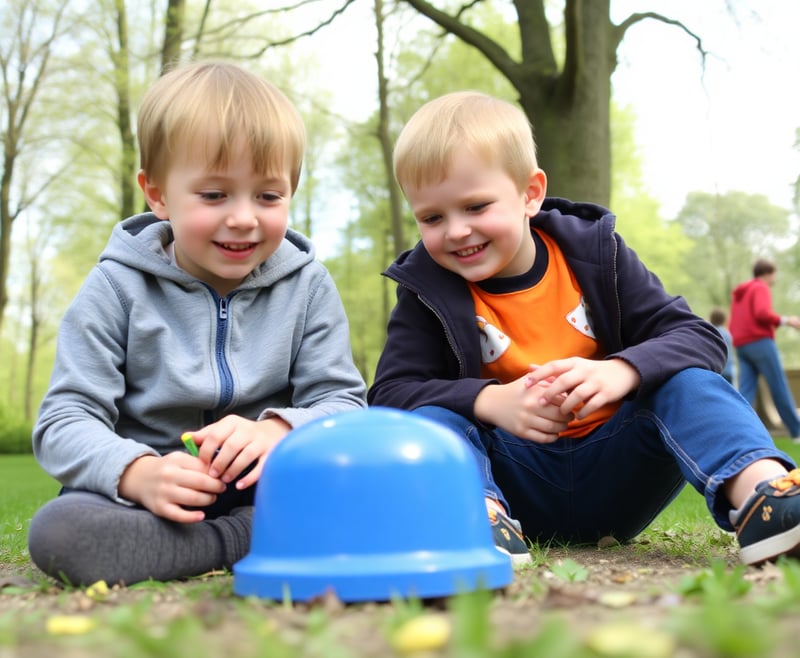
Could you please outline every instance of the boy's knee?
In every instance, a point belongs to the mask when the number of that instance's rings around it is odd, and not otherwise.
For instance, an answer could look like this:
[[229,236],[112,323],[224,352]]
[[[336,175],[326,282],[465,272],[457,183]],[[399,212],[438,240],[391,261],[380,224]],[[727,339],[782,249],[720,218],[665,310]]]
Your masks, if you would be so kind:
[[62,555],[67,551],[71,550],[72,542],[71,531],[74,527],[69,514],[69,507],[62,504],[60,498],[48,502],[33,515],[28,534],[28,549],[31,559],[35,565],[45,573],[54,577],[58,577]]
[[[74,585],[89,584],[81,570],[81,566],[85,561],[85,556],[91,555],[91,548],[95,542],[98,525],[102,521],[97,506],[104,507],[103,502],[93,500],[101,497],[95,494],[70,493],[51,500],[38,510],[32,518],[28,534],[28,549],[32,562],[47,575]],[[112,501],[105,499],[108,505],[115,505]]]

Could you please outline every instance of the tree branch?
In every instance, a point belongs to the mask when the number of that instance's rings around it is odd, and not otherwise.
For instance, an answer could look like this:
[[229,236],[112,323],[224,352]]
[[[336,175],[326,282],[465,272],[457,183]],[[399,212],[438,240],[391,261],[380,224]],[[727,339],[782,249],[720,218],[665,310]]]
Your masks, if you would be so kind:
[[684,23],[676,19],[673,19],[656,12],[632,13],[625,20],[612,28],[612,47],[615,51],[624,37],[628,29],[639,22],[649,19],[655,20],[679,28],[694,40],[703,62],[705,64],[706,58],[709,53],[704,47],[701,37],[688,28]]
[[[357,0],[344,0],[343,4],[332,12],[326,19],[322,20],[312,28],[285,38],[266,42],[264,46],[246,57],[252,59],[261,57],[269,48],[291,44],[305,37],[311,36],[330,24]],[[291,12],[308,4],[312,4],[320,0],[302,0],[292,5],[269,9],[246,15],[221,25],[213,30],[208,30],[201,36],[206,37],[221,34],[224,40],[233,30],[257,18],[268,15]]]
[[463,6],[455,16],[442,12],[425,0],[402,0],[448,32],[479,51],[502,73],[510,80],[514,80],[519,75],[518,71],[520,66],[508,53],[504,48],[484,34],[461,22],[458,18],[466,9],[476,4],[480,0],[474,0],[471,4]]

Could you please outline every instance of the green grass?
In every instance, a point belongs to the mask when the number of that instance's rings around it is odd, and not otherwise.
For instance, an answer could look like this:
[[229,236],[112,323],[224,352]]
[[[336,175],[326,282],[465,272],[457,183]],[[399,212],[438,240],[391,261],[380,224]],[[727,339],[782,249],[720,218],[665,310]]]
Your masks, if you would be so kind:
[[27,533],[31,518],[37,509],[46,501],[56,496],[60,488],[57,482],[48,476],[40,467],[32,455],[0,455],[0,562],[19,564],[27,561]]
[[[492,626],[493,593],[479,591],[451,598],[446,605],[453,632],[447,648],[427,655],[445,658],[517,658],[523,655],[546,655],[552,658],[596,658],[600,656],[644,655],[667,658],[673,651],[654,650],[656,639],[688,650],[687,656],[779,656],[794,642],[790,613],[800,612],[800,562],[787,561],[777,565],[779,576],[754,593],[746,568],[715,558],[714,538],[722,535],[730,548],[736,541],[713,524],[701,495],[686,487],[644,534],[643,550],[655,550],[697,560],[697,569],[687,571],[675,594],[682,597],[681,605],[656,606],[648,624],[640,626],[632,614],[638,606],[616,612],[628,624],[598,620],[585,638],[570,628],[566,613],[550,612],[541,603],[556,580],[555,590],[582,582],[586,571],[578,556],[551,564],[546,546],[534,551],[536,566],[519,574],[531,583],[517,591],[515,607],[531,607],[532,625],[539,624],[526,639],[508,643],[504,629]],[[232,594],[230,577],[165,584],[145,583],[129,589],[124,602],[91,602],[81,590],[58,591],[44,584],[34,593],[6,588],[0,595],[6,603],[0,615],[0,656],[17,648],[42,648],[44,656],[74,649],[80,655],[131,658],[158,656],[180,658],[225,653],[232,658],[268,655],[278,658],[352,658],[363,655],[348,639],[371,627],[388,638],[412,618],[432,613],[418,601],[395,601],[388,607],[329,609],[323,604],[308,607],[237,598]],[[30,455],[0,456],[0,562],[20,565],[27,563],[26,536],[31,517],[42,504],[57,494],[59,485],[47,476]],[[84,635],[57,637],[43,633],[44,624],[55,614],[85,610],[74,605],[80,601],[97,625]],[[800,462],[800,447],[781,437],[775,443]],[[603,643],[609,639],[629,644],[611,654]],[[47,606],[37,609],[29,606],[32,596]],[[360,614],[368,615],[369,623],[357,625]],[[665,582],[663,595],[676,586]]]
[[[712,518],[706,506],[705,500],[688,484],[672,502],[654,521],[642,536],[651,545],[656,545],[664,552],[675,555],[692,556],[699,562],[705,562],[721,552],[715,549],[728,545],[737,550],[733,537],[718,528]],[[787,437],[776,437],[775,442],[777,447],[794,459],[800,465],[800,445],[793,444]]]
[[[33,514],[43,503],[57,495],[60,486],[40,468],[32,455],[0,455],[0,550],[0,562],[22,563],[27,560],[26,540],[28,527]],[[688,485],[657,518],[644,535],[652,540],[657,537],[661,543],[672,545],[672,550],[689,554],[697,554],[698,548],[707,543],[708,533],[719,533],[706,508],[704,499]],[[778,436],[775,440],[777,446],[800,463],[800,445],[793,444],[788,438]],[[700,557],[707,557],[708,550],[700,550]]]
[[[710,517],[703,498],[695,491],[687,485],[673,502],[657,518],[654,522],[653,527],[660,529],[672,527],[678,524],[692,524],[697,523],[715,526]],[[776,446],[787,454],[800,464],[800,445],[793,444],[788,438],[779,437],[775,439]]]
[[30,455],[32,447],[31,443],[32,423],[22,418],[20,414],[0,404],[0,454],[25,454]]

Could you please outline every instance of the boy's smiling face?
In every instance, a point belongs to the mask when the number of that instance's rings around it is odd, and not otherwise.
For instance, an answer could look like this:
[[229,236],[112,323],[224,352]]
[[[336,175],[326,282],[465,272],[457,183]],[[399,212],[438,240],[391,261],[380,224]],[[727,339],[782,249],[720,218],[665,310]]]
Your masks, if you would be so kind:
[[424,246],[436,263],[469,281],[476,282],[495,277],[515,276],[527,272],[534,264],[535,250],[527,219],[539,211],[546,191],[546,177],[540,169],[532,172],[526,188],[522,191],[500,166],[487,164],[465,148],[460,148],[452,156],[449,170],[441,181],[406,187],[404,191],[416,219]]
[[289,172],[277,177],[260,175],[253,169],[249,152],[245,148],[240,156],[223,169],[210,171],[202,157],[193,158],[189,152],[175,159],[168,170],[163,186],[159,187],[147,180],[144,172],[140,172],[139,180],[151,209],[161,219],[169,220],[173,228],[175,256],[179,266],[224,296],[238,286],[249,273],[276,251],[286,233],[292,192]]

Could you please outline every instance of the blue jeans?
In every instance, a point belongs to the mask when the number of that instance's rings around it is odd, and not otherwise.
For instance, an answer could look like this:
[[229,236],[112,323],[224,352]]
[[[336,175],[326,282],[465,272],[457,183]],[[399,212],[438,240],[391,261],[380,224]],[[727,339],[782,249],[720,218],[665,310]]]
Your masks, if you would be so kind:
[[561,539],[578,542],[593,542],[608,534],[623,542],[637,536],[670,503],[687,481],[703,495],[716,523],[723,529],[732,530],[727,514],[731,506],[721,489],[721,484],[758,459],[774,458],[793,468],[792,458],[776,448],[773,441],[751,406],[719,374],[700,369],[689,369],[678,373],[650,394],[625,402],[611,419],[585,437],[561,439],[546,445],[519,438],[501,429],[486,429],[447,409],[434,406],[421,407],[413,411],[446,425],[467,440],[478,460],[486,496],[500,501],[514,518],[519,519],[526,535],[535,540]]
[[740,367],[739,382],[739,389],[742,395],[751,405],[755,404],[759,374],[764,377],[768,386],[771,396],[780,417],[791,437],[800,437],[800,418],[783,369],[775,341],[769,338],[765,338],[737,348],[737,353]]

